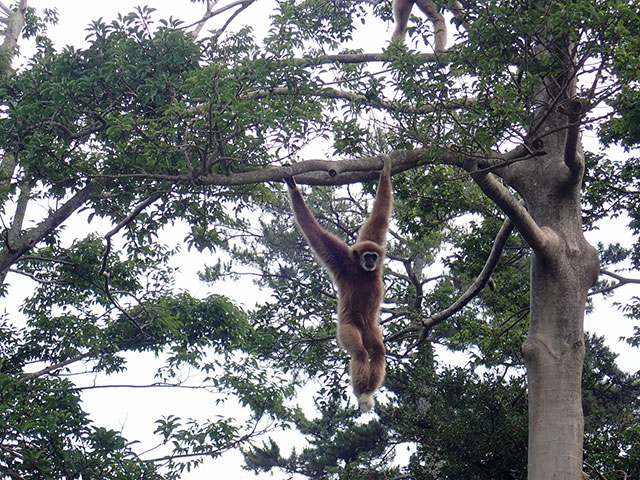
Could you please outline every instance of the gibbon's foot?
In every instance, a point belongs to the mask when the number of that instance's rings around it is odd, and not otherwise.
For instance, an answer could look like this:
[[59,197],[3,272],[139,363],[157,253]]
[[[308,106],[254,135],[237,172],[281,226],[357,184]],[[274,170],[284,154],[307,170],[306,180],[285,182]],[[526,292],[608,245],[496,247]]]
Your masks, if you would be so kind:
[[292,189],[295,189],[296,187],[296,183],[293,177],[285,177],[284,180],[288,187]]
[[366,412],[372,409],[373,409],[374,405],[373,393],[370,393],[366,394],[361,394],[358,398],[360,409],[362,412]]

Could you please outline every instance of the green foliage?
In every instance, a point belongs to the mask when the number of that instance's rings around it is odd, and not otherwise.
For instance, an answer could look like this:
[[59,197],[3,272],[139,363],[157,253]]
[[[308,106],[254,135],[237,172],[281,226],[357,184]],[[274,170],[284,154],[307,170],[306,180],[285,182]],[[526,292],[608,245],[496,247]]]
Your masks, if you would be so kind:
[[[23,317],[3,316],[0,325],[0,474],[12,478],[176,479],[207,457],[241,446],[249,469],[328,479],[415,478],[523,479],[526,461],[526,392],[519,349],[527,331],[529,251],[514,233],[492,275],[492,285],[445,321],[423,331],[420,325],[449,306],[477,279],[503,218],[455,161],[441,159],[505,149],[536,138],[534,113],[561,115],[566,107],[544,97],[556,84],[566,88],[575,68],[585,104],[611,106],[608,119],[589,111],[582,122],[603,140],[630,148],[638,143],[638,0],[552,2],[511,0],[465,2],[469,31],[458,18],[457,44],[445,55],[424,55],[396,43],[387,48],[383,63],[330,61],[326,54],[362,52],[344,48],[360,29],[371,29],[372,14],[390,20],[390,5],[352,1],[298,0],[278,2],[266,38],[257,40],[249,27],[220,30],[198,41],[179,20],[157,20],[153,9],[143,7],[112,22],[96,21],[88,28],[87,47],[56,49],[43,30],[56,11],[28,12],[23,36],[35,39],[37,51],[27,66],[0,81],[0,202],[2,206],[0,256],[13,271],[36,282],[20,309]],[[348,356],[335,342],[336,291],[297,230],[280,185],[233,185],[239,176],[304,159],[320,139],[321,149],[341,158],[428,146],[422,166],[394,176],[395,200],[382,320],[388,355],[388,377],[380,395],[378,416],[359,418],[348,383]],[[213,416],[205,421],[168,414],[156,422],[156,436],[169,453],[158,461],[142,461],[133,451],[134,441],[92,423],[80,402],[82,387],[63,379],[84,369],[94,375],[125,371],[140,352],[150,352],[163,361],[155,378],[161,386],[184,384],[184,371],[195,371],[219,408],[237,402],[246,418]],[[613,354],[597,338],[589,338],[584,374],[587,463],[609,479],[638,476],[638,377],[618,371]],[[586,152],[583,209],[585,225],[594,229],[600,220],[627,214],[632,232],[640,232],[639,161],[633,157],[622,161]],[[187,226],[180,244],[215,255],[201,277],[208,282],[227,282],[250,270],[270,299],[245,312],[224,296],[213,294],[198,298],[176,283],[171,259],[179,249],[164,239],[173,225]],[[321,224],[351,243],[366,215],[376,183],[304,191]],[[625,246],[600,245],[603,267],[640,266],[640,244]],[[86,232],[63,231],[66,205],[91,186],[91,193],[76,209],[86,209]],[[274,438],[257,447],[253,440],[273,428],[294,428],[306,442],[285,453]],[[432,39],[431,23],[418,13],[410,23],[411,38]],[[575,41],[578,62],[569,68],[561,47]],[[313,396],[315,411],[297,404],[301,388]],[[637,296],[623,310],[631,319],[640,318]],[[454,351],[465,360],[455,369],[444,361]],[[26,222],[19,219],[23,203],[30,203]],[[11,295],[9,275],[0,292]],[[640,333],[627,340],[637,347]],[[23,238],[32,242],[19,251]]]
[[126,440],[115,431],[93,426],[80,404],[80,397],[68,380],[46,379],[22,377],[0,373],[0,439],[3,447],[0,451],[0,472],[12,478],[37,479],[75,478],[121,480],[134,478],[149,480],[162,479],[153,464],[141,461],[131,450]]

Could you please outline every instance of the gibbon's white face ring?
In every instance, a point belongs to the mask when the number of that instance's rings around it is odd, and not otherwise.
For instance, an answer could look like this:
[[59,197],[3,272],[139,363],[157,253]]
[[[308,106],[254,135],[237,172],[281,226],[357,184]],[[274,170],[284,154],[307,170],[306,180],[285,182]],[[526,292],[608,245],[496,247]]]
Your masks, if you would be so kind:
[[376,252],[363,252],[361,259],[361,265],[364,270],[370,272],[376,270],[377,264],[379,257]]

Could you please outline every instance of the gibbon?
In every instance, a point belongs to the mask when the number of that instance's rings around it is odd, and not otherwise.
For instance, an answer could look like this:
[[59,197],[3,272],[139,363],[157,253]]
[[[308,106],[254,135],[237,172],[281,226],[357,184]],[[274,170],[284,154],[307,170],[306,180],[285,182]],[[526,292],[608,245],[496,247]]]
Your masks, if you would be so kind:
[[440,53],[446,51],[447,32],[445,18],[432,0],[393,0],[392,4],[395,22],[395,29],[392,35],[392,40],[404,41],[407,26],[414,3],[418,5],[419,9],[429,18],[433,25],[435,41],[434,42],[434,48],[435,52]]
[[381,385],[385,375],[385,351],[382,334],[378,324],[379,309],[383,299],[383,262],[385,255],[385,242],[392,208],[391,163],[389,156],[385,156],[384,165],[380,175],[378,187],[371,214],[359,233],[356,243],[350,248],[346,243],[322,228],[306,205],[300,191],[292,177],[284,179],[288,186],[292,208],[298,225],[318,259],[331,275],[338,288],[338,314],[337,337],[339,344],[350,353],[350,374],[352,386],[362,411],[368,411],[374,407],[373,394]]

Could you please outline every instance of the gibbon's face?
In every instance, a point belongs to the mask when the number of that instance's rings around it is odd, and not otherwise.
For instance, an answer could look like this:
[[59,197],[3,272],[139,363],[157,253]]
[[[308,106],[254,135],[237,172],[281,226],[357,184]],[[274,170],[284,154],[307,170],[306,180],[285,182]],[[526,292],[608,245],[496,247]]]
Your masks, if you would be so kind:
[[370,272],[376,270],[377,265],[379,258],[379,253],[372,251],[364,251],[360,257],[360,264],[363,270]]

